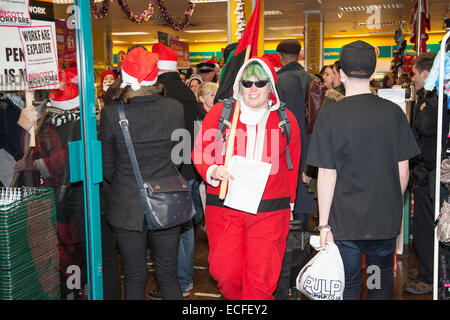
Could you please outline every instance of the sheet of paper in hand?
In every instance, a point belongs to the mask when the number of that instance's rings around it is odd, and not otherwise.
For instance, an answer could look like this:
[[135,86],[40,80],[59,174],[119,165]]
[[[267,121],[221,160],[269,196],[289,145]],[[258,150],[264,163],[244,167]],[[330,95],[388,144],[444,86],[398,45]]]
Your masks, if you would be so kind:
[[225,206],[253,214],[256,214],[270,174],[272,164],[249,159],[236,155],[231,158],[227,171],[235,178],[232,181],[230,178],[227,194],[224,203]]

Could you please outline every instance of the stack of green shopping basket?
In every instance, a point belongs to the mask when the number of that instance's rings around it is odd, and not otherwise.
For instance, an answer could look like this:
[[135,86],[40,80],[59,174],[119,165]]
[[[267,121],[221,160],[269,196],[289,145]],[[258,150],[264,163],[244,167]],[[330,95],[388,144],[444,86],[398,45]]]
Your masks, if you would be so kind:
[[56,231],[56,216],[54,190],[50,188],[0,188],[0,300],[32,300],[59,299],[60,294],[59,283],[59,264],[58,243]]

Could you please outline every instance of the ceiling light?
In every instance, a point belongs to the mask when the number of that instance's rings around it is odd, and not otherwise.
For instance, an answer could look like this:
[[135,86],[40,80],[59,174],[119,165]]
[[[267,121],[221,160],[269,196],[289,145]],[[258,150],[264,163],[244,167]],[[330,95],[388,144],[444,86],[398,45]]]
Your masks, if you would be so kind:
[[274,38],[264,38],[264,42],[265,41],[281,40],[292,39],[292,37],[276,37]]
[[379,9],[390,9],[403,8],[403,4],[401,3],[397,3],[395,4],[391,4],[375,5],[357,6],[339,7],[340,10],[345,11],[363,11]]
[[208,33],[221,32],[225,32],[225,30],[219,29],[208,29],[206,30],[186,30],[183,32],[190,33]]
[[146,35],[150,33],[147,32],[112,32],[111,34],[116,36],[127,35]]
[[406,21],[389,21],[387,22],[366,23],[358,23],[359,26],[366,26],[383,25],[397,25],[401,23],[402,24],[406,24]]
[[226,42],[229,40],[223,39],[216,39],[212,40],[194,40],[194,42],[202,43],[203,42]]
[[369,34],[353,34],[348,35],[331,35],[331,38],[338,38],[355,37],[367,37],[372,35]]
[[376,32],[369,31],[369,34],[395,34],[396,30],[394,31],[374,31]]
[[135,42],[131,42],[134,44],[154,44],[158,42],[158,40],[154,39],[156,40],[149,41]]
[[302,26],[283,26],[281,27],[269,27],[266,29],[271,30],[275,30],[275,31],[279,30],[283,30],[300,29],[304,27]]
[[284,14],[280,11],[276,10],[266,10],[268,11],[264,11],[264,15],[279,15]]

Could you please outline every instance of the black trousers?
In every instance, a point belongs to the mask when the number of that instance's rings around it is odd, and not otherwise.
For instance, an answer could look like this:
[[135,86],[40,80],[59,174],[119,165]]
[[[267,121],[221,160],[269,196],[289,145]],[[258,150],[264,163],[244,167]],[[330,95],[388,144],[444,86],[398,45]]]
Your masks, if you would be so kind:
[[413,230],[413,243],[415,247],[421,263],[419,269],[417,280],[430,284],[434,283],[433,282],[434,243],[434,229],[433,225],[434,221],[434,204],[431,195],[430,186],[414,186],[414,207]]
[[182,292],[178,281],[177,270],[177,260],[180,230],[180,226],[168,229],[156,231],[146,231],[140,232],[127,230],[119,228],[114,228],[119,251],[121,258],[124,277],[125,300],[144,300],[147,275],[146,257],[147,239],[150,246],[153,261],[156,272],[156,277],[165,300],[183,300]]
[[101,235],[102,242],[103,286],[103,300],[121,300],[121,288],[120,271],[118,265],[118,257],[113,235],[112,229],[106,219],[104,215],[101,215]]

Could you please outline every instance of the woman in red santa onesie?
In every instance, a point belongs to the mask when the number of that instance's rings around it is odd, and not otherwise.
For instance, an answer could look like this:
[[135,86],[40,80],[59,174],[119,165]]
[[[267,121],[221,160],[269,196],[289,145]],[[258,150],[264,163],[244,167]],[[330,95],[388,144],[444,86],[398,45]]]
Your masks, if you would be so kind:
[[[277,111],[281,106],[275,87],[277,78],[273,65],[260,58],[254,58],[249,60],[240,68],[233,87],[234,104],[240,104],[233,155],[242,157],[246,160],[271,165],[270,172],[256,212],[250,213],[228,207],[224,201],[219,199],[220,183],[232,179],[228,184],[237,183],[240,177],[234,176],[223,166],[225,157],[223,137],[216,142],[217,130],[223,107],[223,102],[217,103],[204,118],[201,129],[196,139],[192,157],[198,171],[207,183],[207,194],[205,220],[209,244],[209,255],[210,273],[217,280],[220,291],[227,299],[238,300],[272,299],[280,273],[288,234],[290,217],[295,201],[300,153],[300,132],[296,119],[290,111],[286,110],[290,125],[290,144],[283,135],[279,126],[280,121]],[[288,170],[287,150],[292,162],[292,169]],[[240,203],[246,207],[247,199]],[[228,138],[229,128],[224,131]],[[252,185],[254,181],[245,181]]]

